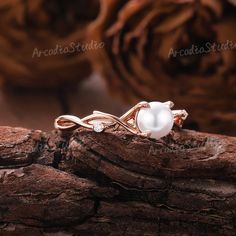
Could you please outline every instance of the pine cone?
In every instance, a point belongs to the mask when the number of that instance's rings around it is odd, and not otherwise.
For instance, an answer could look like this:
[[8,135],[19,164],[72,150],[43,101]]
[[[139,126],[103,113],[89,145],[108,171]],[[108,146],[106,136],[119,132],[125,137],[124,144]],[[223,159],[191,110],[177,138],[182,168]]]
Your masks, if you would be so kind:
[[229,2],[236,6],[236,0],[228,0]]
[[93,0],[88,3],[86,0],[72,1],[74,0],[36,0],[32,1],[28,0],[1,0],[0,7],[0,13],[1,17],[0,26],[0,77],[4,83],[16,86],[25,87],[43,87],[52,88],[72,84],[81,80],[90,73],[91,69],[87,59],[82,51],[75,51],[77,45],[84,43],[86,28],[89,22],[93,20],[97,15],[99,8],[99,1]]
[[228,5],[219,0],[101,0],[101,12],[99,18],[89,27],[89,37],[105,43],[103,50],[92,51],[90,55],[96,68],[102,73],[112,94],[117,94],[127,101],[132,103],[142,100],[173,100],[177,106],[186,108],[190,114],[190,122],[188,127],[195,128],[206,131],[219,132],[231,134],[236,134],[231,127],[235,125],[236,115],[236,106],[235,102],[236,94],[236,54],[232,47],[235,47],[236,39],[235,28],[236,30],[235,15],[236,11],[233,5]]

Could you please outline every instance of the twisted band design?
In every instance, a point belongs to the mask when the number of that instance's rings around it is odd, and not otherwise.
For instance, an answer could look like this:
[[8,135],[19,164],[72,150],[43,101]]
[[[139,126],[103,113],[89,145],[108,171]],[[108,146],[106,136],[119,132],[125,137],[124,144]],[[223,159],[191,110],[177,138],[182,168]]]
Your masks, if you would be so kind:
[[[134,134],[144,136],[149,138],[152,133],[148,131],[143,133],[139,128],[137,124],[137,115],[140,110],[144,108],[150,108],[149,102],[140,102],[133,107],[123,115],[120,117],[98,111],[94,111],[92,114],[81,119],[78,117],[71,115],[64,115],[60,116],[56,119],[54,124],[56,129],[63,131],[70,130],[74,130],[81,126],[86,128],[91,129],[97,132],[101,132],[105,129],[117,125],[121,126],[125,129]],[[188,114],[185,110],[172,110],[173,117],[175,125],[182,127],[183,122],[187,118]],[[169,101],[164,103],[166,105],[170,108],[174,106],[173,102]]]

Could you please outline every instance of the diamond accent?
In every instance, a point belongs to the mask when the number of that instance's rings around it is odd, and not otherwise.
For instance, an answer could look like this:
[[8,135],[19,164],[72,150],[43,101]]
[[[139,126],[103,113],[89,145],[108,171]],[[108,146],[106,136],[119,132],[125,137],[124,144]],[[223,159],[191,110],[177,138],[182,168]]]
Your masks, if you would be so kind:
[[104,129],[105,128],[103,123],[99,122],[97,122],[93,124],[93,130],[98,133],[102,132]]

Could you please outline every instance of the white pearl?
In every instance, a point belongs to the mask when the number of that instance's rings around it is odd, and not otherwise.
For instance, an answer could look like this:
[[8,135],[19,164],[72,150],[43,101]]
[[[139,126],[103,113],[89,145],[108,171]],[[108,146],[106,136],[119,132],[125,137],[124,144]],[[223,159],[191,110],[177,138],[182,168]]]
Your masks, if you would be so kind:
[[169,134],[173,126],[174,122],[174,120],[172,112],[170,108],[166,104],[159,102],[149,102],[150,108],[143,108],[138,112],[137,119],[137,123],[138,127],[141,132],[150,132],[151,134],[151,138],[159,139]]

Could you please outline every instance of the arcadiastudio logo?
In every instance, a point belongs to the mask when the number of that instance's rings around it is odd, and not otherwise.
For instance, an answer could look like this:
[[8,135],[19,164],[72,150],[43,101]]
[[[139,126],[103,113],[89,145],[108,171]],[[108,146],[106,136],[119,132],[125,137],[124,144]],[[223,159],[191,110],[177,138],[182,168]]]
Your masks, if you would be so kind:
[[42,49],[34,48],[32,55],[32,58],[36,58],[52,56],[61,55],[71,54],[78,53],[83,53],[87,51],[102,49],[105,45],[105,43],[103,42],[98,42],[94,40],[89,41],[91,42],[82,42],[84,43],[78,42],[71,42],[69,45],[63,46],[59,44],[55,45],[55,47],[54,48]]
[[207,42],[202,46],[191,44],[193,45],[189,48],[184,48],[176,50],[175,50],[172,48],[170,49],[168,54],[168,58],[173,57],[173,58],[187,56],[198,55],[211,53],[215,53],[228,50],[235,50],[236,48],[236,42],[235,42],[228,40],[227,41],[222,43],[218,43],[214,42],[215,43]]

